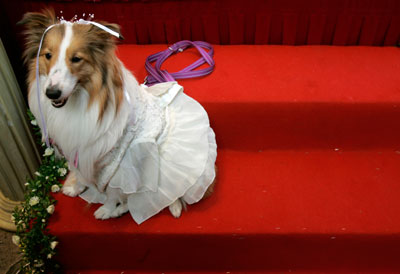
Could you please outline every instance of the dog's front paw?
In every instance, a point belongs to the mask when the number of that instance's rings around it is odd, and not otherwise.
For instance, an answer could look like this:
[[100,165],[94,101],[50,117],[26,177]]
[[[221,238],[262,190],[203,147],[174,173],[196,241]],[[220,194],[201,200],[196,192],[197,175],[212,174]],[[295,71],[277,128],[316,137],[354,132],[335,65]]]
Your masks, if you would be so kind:
[[72,170],[68,175],[66,180],[62,188],[62,190],[63,194],[64,194],[71,197],[75,197],[81,193],[85,190],[85,186],[84,186],[79,182],[77,181],[75,173]]
[[63,193],[64,194],[71,197],[75,197],[81,193],[84,189],[85,188],[77,185],[79,184],[74,184],[76,185],[65,185],[62,187],[62,191]]
[[127,212],[128,210],[128,205],[126,204],[120,204],[120,206],[119,204],[113,212],[112,210],[111,217],[115,218],[120,216]]
[[174,202],[174,203],[169,206],[169,209],[171,213],[174,216],[172,217],[179,218],[181,216],[182,208],[182,204],[180,200],[179,199]]
[[112,210],[107,207],[103,205],[95,211],[94,215],[96,219],[102,219],[100,220],[110,219],[108,218],[112,217]]

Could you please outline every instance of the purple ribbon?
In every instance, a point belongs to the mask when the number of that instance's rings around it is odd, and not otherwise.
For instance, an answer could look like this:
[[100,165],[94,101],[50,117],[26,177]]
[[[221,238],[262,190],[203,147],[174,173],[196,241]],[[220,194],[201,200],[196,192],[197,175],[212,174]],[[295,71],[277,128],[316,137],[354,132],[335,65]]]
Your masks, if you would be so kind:
[[[213,59],[214,50],[210,43],[199,41],[195,41],[183,40],[172,45],[165,50],[155,54],[151,55],[146,59],[145,66],[149,74],[145,79],[145,84],[150,85],[163,82],[174,81],[178,79],[182,79],[193,78],[207,75],[211,73],[215,67],[215,63]],[[170,56],[175,53],[184,51],[185,49],[191,47],[195,47],[200,53],[203,56],[187,67],[177,72],[171,73],[165,70],[162,70],[161,67],[162,63]],[[210,66],[204,69],[194,70],[197,68],[206,63]],[[152,65],[153,62],[155,62],[155,66]],[[204,50],[208,48],[208,51]]]

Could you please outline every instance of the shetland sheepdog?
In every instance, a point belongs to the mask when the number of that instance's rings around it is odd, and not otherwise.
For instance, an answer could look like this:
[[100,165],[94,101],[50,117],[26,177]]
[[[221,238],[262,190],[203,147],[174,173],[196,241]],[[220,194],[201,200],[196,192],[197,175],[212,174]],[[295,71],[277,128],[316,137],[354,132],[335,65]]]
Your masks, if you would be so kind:
[[[20,23],[26,27],[26,49],[24,53],[24,59],[29,69],[28,80],[29,88],[28,99],[29,105],[38,122],[44,137],[43,126],[40,117],[40,110],[45,118],[48,133],[57,151],[67,159],[71,170],[61,191],[66,195],[74,197],[91,187],[96,187],[96,175],[99,171],[99,164],[107,153],[113,149],[124,132],[132,106],[128,97],[135,98],[135,94],[141,92],[141,87],[133,76],[116,56],[116,39],[104,30],[89,24],[60,23],[52,10],[45,10],[40,13],[26,13]],[[128,211],[127,200],[129,195],[123,193],[117,189],[107,188],[100,194],[105,195],[104,204],[94,214],[97,219],[106,219],[119,216]],[[173,216],[178,218],[186,204],[179,198],[168,205]],[[39,91],[36,87],[36,60],[40,42],[45,31],[48,27],[55,24],[44,36],[43,43],[39,55]],[[118,25],[100,22],[104,26],[118,33],[120,29]],[[213,182],[205,192],[204,197],[212,193]],[[73,163],[78,151],[79,165],[76,169]],[[38,103],[37,92],[40,92],[41,108]]]

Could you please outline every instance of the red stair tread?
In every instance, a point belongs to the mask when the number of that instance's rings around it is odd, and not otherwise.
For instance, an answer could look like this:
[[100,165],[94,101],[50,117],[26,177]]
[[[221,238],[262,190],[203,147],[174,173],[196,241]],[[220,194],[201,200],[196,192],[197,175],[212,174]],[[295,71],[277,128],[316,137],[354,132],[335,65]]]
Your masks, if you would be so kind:
[[[266,273],[275,274],[282,273],[282,271],[280,272],[250,271],[244,271],[246,272],[240,271],[200,271],[187,271],[183,272],[179,271],[150,271],[152,272],[143,271],[109,270],[88,270],[78,271],[74,270],[75,271],[68,271],[65,273],[70,274],[124,274],[184,274],[182,273],[189,274],[248,274],[246,273],[253,274],[261,274]],[[314,274],[318,274],[319,273],[313,272]],[[308,272],[303,272],[306,273],[310,273]],[[299,273],[301,272],[297,272],[295,273]],[[389,274],[387,273],[385,272],[385,274]],[[292,271],[287,271],[290,272]]]
[[[246,270],[346,270],[351,269],[389,271],[400,268],[400,262],[396,256],[400,251],[400,183],[399,111],[397,107],[400,101],[400,79],[397,74],[400,63],[400,51],[395,48],[309,46],[305,47],[265,46],[215,46],[217,69],[207,78],[180,81],[187,93],[202,103],[210,114],[211,123],[216,132],[219,149],[217,161],[219,176],[214,196],[190,207],[179,219],[175,219],[165,210],[138,227],[128,214],[118,219],[99,221],[92,216],[98,205],[89,206],[82,200],[57,194],[58,204],[50,225],[51,232],[59,237],[60,260],[67,269],[102,269],[171,270],[193,271]],[[121,45],[118,52],[122,60],[133,71],[140,81],[146,74],[143,65],[146,56],[166,48],[166,45]],[[176,71],[198,58],[193,50],[175,56],[167,61],[165,67],[171,71]],[[199,261],[205,255],[207,260]]]
[[[215,46],[216,67],[211,75],[198,79],[178,80],[185,87],[185,92],[201,103],[208,112],[212,126],[216,133],[219,148],[257,151],[261,149],[332,149],[336,147],[348,149],[372,149],[397,147],[400,139],[400,80],[398,74],[400,63],[400,49],[391,47],[338,47],[316,46],[242,46]],[[143,65],[147,56],[166,48],[166,45],[120,45],[118,49],[120,58],[134,73],[141,83],[147,73]],[[171,71],[176,71],[191,63],[200,56],[192,49],[181,53],[173,55],[162,68]]]
[[400,155],[398,151],[335,151],[269,151],[253,152],[219,151],[217,163],[219,167],[219,177],[214,196],[190,207],[178,220],[171,217],[169,212],[165,211],[138,226],[134,222],[128,214],[120,218],[103,221],[94,220],[93,213],[98,206],[94,205],[89,206],[79,198],[70,198],[60,194],[55,195],[59,201],[50,227],[53,233],[60,236],[66,233],[88,233],[101,234],[128,233],[154,235],[169,234],[227,234],[231,235],[284,234],[298,233],[303,234],[325,234],[331,237],[353,234],[366,234],[387,235],[400,233],[400,183]]
[[400,262],[397,255],[400,251],[400,198],[400,168],[400,153],[395,151],[275,151],[243,152],[222,150],[218,153],[219,179],[214,196],[190,207],[180,219],[174,219],[166,210],[139,226],[127,215],[117,219],[102,221],[94,220],[93,213],[97,206],[88,207],[84,201],[57,194],[58,203],[50,225],[51,232],[57,236],[60,242],[59,248],[60,260],[67,269],[89,269],[95,266],[100,269],[127,269],[172,271],[176,269],[184,271],[216,271],[230,269],[239,271],[278,270],[358,270],[392,271],[400,269]]
[[[400,103],[400,78],[398,74],[400,67],[400,49],[392,47],[369,47],[355,46],[351,47],[319,46],[285,46],[247,45],[227,46],[215,45],[215,54],[216,68],[212,74],[199,80],[195,79],[178,80],[184,86],[186,92],[202,103],[236,102],[240,103],[265,102],[309,102],[350,103]],[[143,65],[147,56],[167,48],[167,45],[119,45],[118,54],[120,58],[135,75],[141,84],[147,74]],[[187,51],[174,55],[165,62],[162,68],[172,72],[180,70],[199,58],[199,54],[193,48]]]
[[[295,271],[288,269],[289,270],[275,271],[204,271],[198,272],[200,271],[184,271],[186,272],[178,271],[153,271],[149,272],[145,271],[108,270],[99,270],[67,271],[66,274],[184,274],[182,273],[189,274],[280,274],[287,273],[306,274],[310,274],[311,271]],[[362,272],[358,271],[325,271],[321,272],[317,271],[312,271],[311,273],[314,274],[338,273],[345,274],[358,274],[371,273],[377,273],[375,272],[370,272],[366,271]],[[382,274],[398,274],[398,272],[387,271],[383,271]]]

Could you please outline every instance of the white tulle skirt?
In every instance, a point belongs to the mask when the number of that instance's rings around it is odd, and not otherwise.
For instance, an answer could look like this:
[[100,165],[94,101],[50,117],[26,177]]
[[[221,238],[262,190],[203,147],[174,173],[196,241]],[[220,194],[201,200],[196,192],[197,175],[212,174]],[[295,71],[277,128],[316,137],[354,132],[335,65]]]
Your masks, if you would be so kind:
[[[183,93],[183,88],[175,82],[168,82],[149,87],[143,86],[145,90],[154,96],[155,100],[162,110],[164,119],[162,129],[158,135],[154,138],[135,132],[131,138],[125,138],[125,143],[118,147],[124,147],[119,160],[109,164],[116,166],[107,178],[107,187],[120,189],[124,194],[128,194],[128,208],[134,220],[139,224],[156,214],[180,198],[190,205],[199,201],[215,178],[215,164],[217,153],[217,147],[214,133],[210,126],[208,115],[202,106],[197,102]],[[87,201],[104,203],[104,195],[99,195],[101,192],[91,190],[84,193],[80,196]]]

